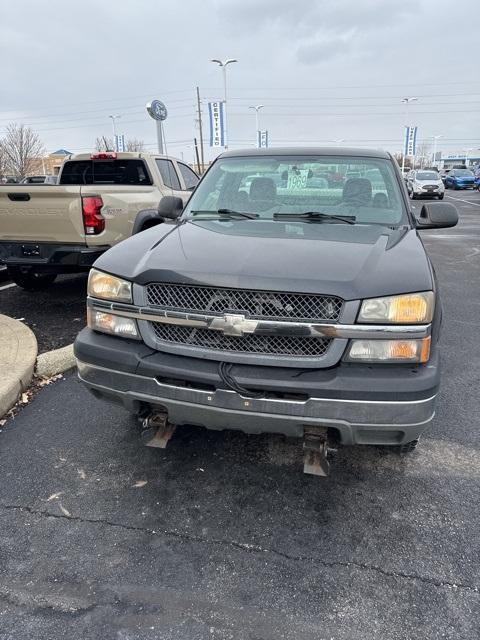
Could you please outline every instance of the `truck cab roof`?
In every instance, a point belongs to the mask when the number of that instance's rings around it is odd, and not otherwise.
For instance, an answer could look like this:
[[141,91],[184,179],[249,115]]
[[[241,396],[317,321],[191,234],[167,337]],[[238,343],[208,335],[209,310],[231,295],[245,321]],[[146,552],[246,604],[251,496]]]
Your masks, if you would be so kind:
[[228,151],[221,154],[219,157],[234,157],[283,155],[288,156],[298,155],[303,156],[339,156],[379,158],[389,159],[391,154],[382,150],[358,148],[330,147],[277,147],[265,149],[245,149]]

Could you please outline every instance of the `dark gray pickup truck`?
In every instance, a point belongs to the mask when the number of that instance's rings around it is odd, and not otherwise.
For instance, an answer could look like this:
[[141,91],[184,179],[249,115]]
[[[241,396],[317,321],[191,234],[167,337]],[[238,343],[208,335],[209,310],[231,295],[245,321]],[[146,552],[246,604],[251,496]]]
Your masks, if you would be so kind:
[[107,250],[94,264],[88,286],[88,324],[74,344],[80,378],[96,397],[121,404],[143,419],[144,438],[153,446],[165,446],[176,425],[190,424],[216,429],[235,429],[249,433],[274,432],[304,439],[306,472],[324,475],[328,472],[327,453],[331,445],[387,444],[404,453],[414,449],[421,433],[433,420],[440,378],[438,339],[441,320],[441,306],[434,272],[417,230],[454,226],[459,218],[452,204],[425,202],[418,220],[413,215],[399,169],[389,153],[368,150],[295,148],[228,152],[217,158],[184,207],[180,199],[166,196],[151,217],[164,222]]

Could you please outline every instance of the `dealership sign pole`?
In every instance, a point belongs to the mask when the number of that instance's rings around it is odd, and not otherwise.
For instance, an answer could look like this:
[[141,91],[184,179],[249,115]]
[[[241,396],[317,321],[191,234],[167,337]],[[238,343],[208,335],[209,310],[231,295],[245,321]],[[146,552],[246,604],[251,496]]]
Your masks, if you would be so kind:
[[[406,134],[405,145],[404,152],[402,158],[402,175],[405,167],[405,160],[407,144],[407,137],[408,133],[407,130],[413,128],[408,126],[408,122],[409,120],[408,115],[409,107],[410,103],[418,101],[418,97],[409,96],[411,97],[404,97],[401,101],[405,106],[405,121],[404,119]],[[416,127],[415,129],[415,136],[416,134]]]
[[151,118],[156,121],[158,150],[158,153],[162,155],[164,154],[164,138],[163,127],[162,123],[166,120],[168,114],[167,109],[164,103],[156,99],[146,104],[147,111]]

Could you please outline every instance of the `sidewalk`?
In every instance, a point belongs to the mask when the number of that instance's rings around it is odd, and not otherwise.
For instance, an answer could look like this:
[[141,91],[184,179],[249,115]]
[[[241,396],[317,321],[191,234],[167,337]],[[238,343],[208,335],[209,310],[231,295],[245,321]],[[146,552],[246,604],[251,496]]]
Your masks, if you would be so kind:
[[21,322],[0,314],[0,418],[13,406],[21,394],[28,386],[33,376],[37,353],[37,341],[31,330]]

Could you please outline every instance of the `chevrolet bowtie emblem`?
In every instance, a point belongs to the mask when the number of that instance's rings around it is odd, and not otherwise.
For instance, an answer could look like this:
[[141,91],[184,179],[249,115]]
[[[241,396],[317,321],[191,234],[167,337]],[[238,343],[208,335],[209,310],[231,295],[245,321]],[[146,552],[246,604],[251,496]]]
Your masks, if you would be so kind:
[[246,319],[244,315],[228,314],[224,314],[223,317],[216,317],[212,319],[209,325],[210,329],[221,331],[226,335],[235,336],[242,336],[246,333],[254,333],[259,321]]

